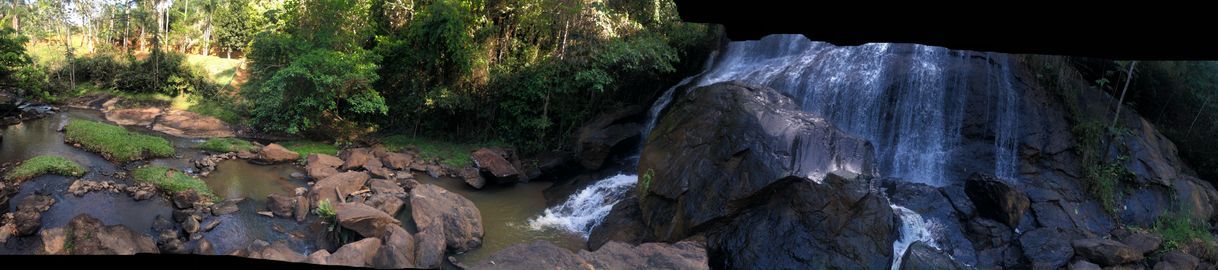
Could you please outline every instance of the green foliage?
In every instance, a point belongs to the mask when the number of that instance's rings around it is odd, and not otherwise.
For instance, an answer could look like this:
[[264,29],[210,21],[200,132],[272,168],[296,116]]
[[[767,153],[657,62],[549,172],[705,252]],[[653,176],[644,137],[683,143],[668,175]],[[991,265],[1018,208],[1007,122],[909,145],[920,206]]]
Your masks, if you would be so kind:
[[503,144],[495,142],[481,143],[460,143],[449,140],[442,140],[423,138],[419,138],[403,135],[394,135],[382,139],[381,142],[389,151],[398,151],[409,148],[417,150],[419,155],[416,159],[426,160],[437,159],[443,164],[456,168],[460,168],[472,166],[473,162],[470,157],[470,153],[482,147],[504,146]]
[[360,132],[358,128],[344,127],[344,121],[384,115],[388,109],[383,98],[370,85],[378,78],[375,72],[377,56],[361,50],[349,54],[317,48],[294,58],[288,66],[274,70],[273,74],[243,89],[243,93],[252,104],[251,119],[265,130],[296,134],[307,131],[314,131],[337,137]]
[[317,207],[315,211],[316,214],[321,217],[325,220],[333,221],[336,217],[336,213],[329,199],[324,199],[319,202]]
[[8,82],[12,75],[18,69],[23,66],[30,65],[32,61],[30,57],[26,52],[24,44],[28,39],[18,34],[11,28],[5,27],[0,30],[0,82]]
[[1176,250],[1190,246],[1196,242],[1200,242],[1211,254],[1214,250],[1215,237],[1210,231],[1210,227],[1208,223],[1194,218],[1185,212],[1171,212],[1162,214],[1151,229],[1163,237],[1165,250]]
[[199,179],[188,175],[182,172],[162,166],[146,166],[132,171],[132,177],[137,181],[150,183],[165,191],[172,192],[180,192],[188,190],[193,190],[202,196],[206,196],[214,201],[220,198],[213,193],[206,183]]
[[128,93],[158,93],[173,96],[185,93],[210,93],[215,91],[215,85],[206,79],[205,72],[186,63],[184,55],[177,53],[164,53],[159,50],[153,50],[149,56],[141,60],[136,60],[134,56],[129,56],[127,62],[131,64],[114,75],[115,79],[113,85],[100,84],[104,87],[112,87]]
[[9,181],[19,182],[45,174],[53,174],[78,177],[84,175],[88,170],[75,162],[59,156],[41,155],[26,160],[8,172],[4,178]]
[[642,193],[646,193],[650,188],[650,186],[654,177],[654,170],[648,169],[642,176],[640,179],[639,192]]
[[175,151],[171,144],[163,138],[150,135],[146,135],[128,131],[122,127],[88,120],[72,119],[65,128],[65,143],[79,143],[84,149],[100,154],[110,160],[118,162],[125,162],[147,158],[162,157],[169,157],[174,155]]
[[256,146],[247,141],[235,138],[211,138],[198,146],[198,148],[216,153],[237,152],[244,150],[247,151],[252,151],[256,150]]

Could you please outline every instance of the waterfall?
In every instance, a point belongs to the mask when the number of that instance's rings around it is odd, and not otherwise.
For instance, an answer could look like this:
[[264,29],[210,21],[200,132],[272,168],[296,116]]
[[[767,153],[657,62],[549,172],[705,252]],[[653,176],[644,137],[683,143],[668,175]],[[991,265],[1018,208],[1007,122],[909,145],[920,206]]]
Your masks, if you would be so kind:
[[893,243],[893,263],[891,267],[892,270],[899,270],[902,257],[910,245],[917,241],[921,241],[934,248],[938,248],[934,240],[931,230],[934,224],[926,220],[919,214],[907,208],[894,204],[890,206],[900,218],[902,222],[900,229],[900,238]]
[[[922,45],[873,43],[859,46],[840,47],[825,43],[810,41],[800,35],[772,35],[755,41],[732,42],[714,68],[701,77],[698,86],[733,80],[769,86],[788,94],[805,110],[826,118],[837,127],[871,141],[876,147],[876,161],[882,175],[938,186],[948,184],[957,179],[949,169],[963,140],[961,131],[967,117],[979,117],[966,110],[970,102],[982,102],[992,106],[982,106],[990,111],[981,116],[996,124],[992,129],[994,141],[993,157],[995,174],[1007,178],[1014,178],[1018,98],[1012,86],[1008,59],[1002,54],[981,54]],[[976,70],[979,61],[989,62],[984,70]],[[975,74],[988,74],[979,82]],[[970,96],[975,91],[984,95]]]
[[636,175],[619,174],[599,181],[579,191],[562,204],[545,210],[542,215],[529,221],[530,227],[537,230],[547,227],[562,229],[573,232],[581,233],[585,238],[589,236],[593,228],[600,223],[618,201],[628,192],[632,191],[637,179]]

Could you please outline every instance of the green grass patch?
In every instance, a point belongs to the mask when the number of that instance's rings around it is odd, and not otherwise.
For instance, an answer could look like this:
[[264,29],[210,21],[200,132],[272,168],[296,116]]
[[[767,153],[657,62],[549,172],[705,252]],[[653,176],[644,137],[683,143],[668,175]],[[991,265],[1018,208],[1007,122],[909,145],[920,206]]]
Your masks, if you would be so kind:
[[200,100],[187,107],[186,110],[208,116],[215,117],[229,124],[246,124],[246,120],[237,110],[237,105],[227,102],[205,99],[200,98]]
[[202,180],[188,175],[182,172],[178,171],[162,166],[147,166],[133,171],[132,176],[137,181],[150,183],[165,191],[174,192],[179,192],[189,190],[194,190],[200,195],[209,197],[214,200],[218,200],[218,198]]
[[14,168],[5,175],[6,180],[18,182],[42,175],[47,174],[54,174],[66,176],[83,176],[87,171],[87,169],[73,161],[59,156],[42,155],[26,160]]
[[86,150],[97,153],[112,161],[125,162],[156,157],[169,157],[174,155],[175,151],[171,144],[164,138],[150,135],[146,135],[128,131],[122,127],[88,120],[72,119],[65,128],[65,141],[69,143],[78,143]]
[[197,146],[201,149],[217,153],[238,152],[244,150],[253,152],[257,147],[250,142],[235,138],[212,138]]
[[1187,247],[1195,242],[1200,241],[1209,252],[1214,250],[1215,237],[1209,231],[1209,225],[1205,222],[1193,218],[1186,213],[1178,212],[1172,212],[1161,215],[1154,225],[1151,230],[1159,234],[1163,237],[1165,250],[1175,250]]
[[303,140],[294,140],[288,141],[279,142],[279,144],[290,150],[300,154],[300,159],[303,160],[310,154],[316,153],[330,155],[337,155],[338,151],[338,147],[332,144],[329,144],[322,142]]
[[433,158],[438,158],[441,163],[457,168],[472,166],[473,162],[470,157],[470,153],[475,150],[482,147],[500,147],[508,145],[500,142],[464,143],[447,141],[424,138],[413,137],[405,135],[392,135],[381,140],[381,142],[389,151],[399,151],[403,149],[412,147],[418,150],[419,158],[426,160]]

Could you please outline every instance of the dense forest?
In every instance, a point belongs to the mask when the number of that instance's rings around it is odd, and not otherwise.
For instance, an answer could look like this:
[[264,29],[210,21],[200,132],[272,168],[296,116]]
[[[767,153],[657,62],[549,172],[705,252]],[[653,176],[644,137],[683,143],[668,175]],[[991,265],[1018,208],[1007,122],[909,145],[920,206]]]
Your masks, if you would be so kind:
[[19,96],[49,102],[61,102],[98,91],[132,98],[166,96],[182,107],[266,133],[342,142],[368,139],[391,133],[461,141],[498,141],[531,153],[565,147],[578,126],[604,109],[649,101],[684,73],[698,68],[705,54],[719,45],[719,29],[698,24],[681,23],[672,1],[468,0],[279,0],[28,1],[16,0],[3,3],[3,86]]

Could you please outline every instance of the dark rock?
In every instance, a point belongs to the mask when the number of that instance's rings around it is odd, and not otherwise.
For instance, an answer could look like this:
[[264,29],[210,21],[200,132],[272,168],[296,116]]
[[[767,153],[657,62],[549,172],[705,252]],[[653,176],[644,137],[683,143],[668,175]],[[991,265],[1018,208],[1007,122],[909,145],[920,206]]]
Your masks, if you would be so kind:
[[466,269],[708,269],[706,254],[701,244],[692,242],[679,242],[675,244],[659,243],[650,243],[634,246],[611,241],[595,252],[581,251],[577,254],[548,242],[537,241],[532,243],[514,245],[492,254],[488,260],[471,265]]
[[[674,102],[649,137],[639,161],[639,183],[645,193],[639,200],[644,220],[660,240],[677,241],[691,234],[691,229],[718,218],[732,216],[742,203],[767,187],[788,177],[803,177],[818,180],[834,170],[873,175],[873,149],[870,143],[834,128],[822,119],[803,111],[788,97],[771,88],[730,83],[720,83],[690,91],[692,95]],[[885,211],[891,215],[891,209],[884,204]],[[781,154],[774,154],[775,149],[783,149]]]
[[900,269],[905,270],[964,270],[969,268],[955,261],[949,256],[941,251],[920,241],[917,241],[910,245],[906,252],[902,255]]
[[211,206],[211,213],[216,216],[226,215],[232,213],[239,211],[239,208],[236,201],[229,201],[227,200],[220,203],[215,204]]
[[354,231],[365,237],[380,237],[387,232],[388,226],[400,226],[400,221],[380,210],[363,204],[355,203],[338,203],[334,207],[339,224],[343,227]]
[[460,175],[464,182],[477,189],[481,189],[485,184],[486,180],[481,176],[478,169],[471,167],[467,167],[462,169]]
[[303,222],[306,218],[310,211],[309,201],[302,195],[299,196],[296,196],[296,203],[294,208],[294,212],[293,216],[297,222]]
[[830,174],[819,184],[807,179],[791,177],[757,193],[765,197],[753,199],[757,202],[722,225],[707,232],[707,250],[712,268],[739,268],[747,265],[765,269],[782,268],[865,268],[869,269],[886,268],[892,261],[892,242],[897,239],[894,214],[887,199],[867,179],[859,177],[846,177]]
[[642,125],[636,122],[627,122],[623,120],[643,114],[644,110],[641,106],[633,105],[614,111],[603,113],[581,127],[576,136],[575,154],[578,158],[581,165],[586,169],[593,170],[601,168],[614,149],[627,140],[640,135]]
[[445,251],[445,240],[443,228],[437,227],[430,230],[422,230],[414,236],[416,240],[415,267],[422,269],[435,269],[441,267],[444,259]]
[[165,241],[165,242],[158,244],[158,248],[161,253],[168,254],[188,254],[192,251],[189,250],[184,242],[181,239],[173,238]]
[[443,232],[446,246],[458,252],[464,252],[480,246],[484,232],[480,211],[472,202],[458,194],[450,192],[440,187],[430,184],[423,184],[411,190],[410,197],[412,216],[417,226],[420,231],[430,231]]
[[187,189],[187,190],[173,193],[172,199],[174,206],[179,209],[184,209],[193,208],[195,204],[201,201],[202,197],[196,192],[192,189]]
[[1085,260],[1078,259],[1069,264],[1068,270],[1101,270],[1100,266]]
[[535,156],[537,168],[542,175],[547,175],[555,177],[560,177],[576,170],[573,168],[574,158],[573,154],[569,152],[545,152]]
[[1075,240],[1072,243],[1075,253],[1089,261],[1095,262],[1103,266],[1114,266],[1128,263],[1142,259],[1143,255],[1132,248],[1122,243],[1113,240],[1098,238],[1083,239]]
[[158,248],[152,238],[144,234],[136,232],[122,225],[116,225],[104,226],[101,221],[86,214],[80,214],[70,220],[68,226],[72,232],[70,236],[72,243],[71,253],[77,255],[130,255],[138,253],[158,253]]
[[353,148],[351,149],[347,149],[342,151],[339,156],[344,162],[340,169],[345,170],[350,170],[362,168],[370,160],[374,158],[371,154],[369,148]]
[[499,182],[512,182],[516,181],[520,173],[518,169],[511,164],[507,159],[503,150],[497,149],[480,148],[471,154],[471,158],[474,162],[474,165],[482,171],[492,176]]
[[320,180],[311,187],[309,194],[311,205],[316,206],[323,200],[329,200],[332,204],[341,202],[338,194],[341,193],[344,197],[363,188],[365,184],[371,177],[365,172],[350,171],[337,174]]
[[414,156],[409,154],[399,153],[386,153],[381,159],[383,162],[383,164],[390,168],[397,170],[404,170],[409,169],[410,164],[414,161]]
[[[920,218],[927,224],[933,224],[935,239],[927,244],[932,246],[941,248],[942,252],[950,256],[957,262],[968,265],[976,264],[976,252],[972,244],[964,234],[964,226],[960,221],[966,219],[965,215],[957,211],[954,207],[950,207],[952,201],[945,196],[942,188],[936,188],[926,184],[911,182],[901,179],[884,179],[883,186],[893,204],[906,209],[894,209],[896,214],[900,215],[902,220],[908,218]],[[960,195],[965,201],[969,201],[963,194],[961,185],[954,185],[961,190]],[[906,210],[914,212],[909,214]]]
[[977,173],[970,176],[965,183],[965,191],[977,209],[978,213],[983,217],[993,219],[1012,227],[1016,227],[1030,205],[1028,197],[1022,192],[993,176],[987,174]]
[[42,213],[48,210],[56,201],[53,197],[42,195],[33,195],[25,197],[17,208],[13,216],[13,222],[15,225],[15,235],[20,236],[32,235],[38,232],[42,225],[41,223]]
[[393,268],[393,269],[414,268],[415,255],[416,251],[414,238],[410,233],[400,227],[390,227],[390,232],[383,240],[383,244],[374,258],[372,266],[382,269]]
[[214,248],[210,241],[209,242],[206,238],[198,240],[194,254],[205,255],[215,255]]
[[284,217],[288,218],[292,217],[294,208],[296,203],[293,199],[294,198],[280,194],[274,193],[267,196],[266,208],[278,217]]
[[201,223],[200,225],[199,220],[194,217],[187,217],[181,224],[182,228],[185,232],[189,234],[193,234],[198,233],[201,228]]
[[174,225],[173,222],[161,215],[154,216],[154,221],[151,228],[155,231],[160,231],[165,230],[174,229]]
[[515,244],[493,254],[485,261],[472,265],[466,269],[542,269],[594,269],[586,260],[567,249],[559,247],[551,243],[539,240],[528,244]]
[[595,251],[599,249],[603,245],[611,241],[621,242],[633,245],[637,245],[648,239],[651,232],[643,222],[637,200],[633,193],[629,193],[628,197],[624,198],[613,206],[612,210],[604,217],[602,222],[593,228],[588,237],[587,245],[587,249]]
[[378,238],[365,238],[358,241],[344,245],[337,250],[327,258],[327,264],[357,267],[366,267],[373,265],[373,259],[377,254],[383,242]]
[[1035,230],[1029,231],[1022,234],[1019,239],[1024,254],[1035,269],[1058,269],[1066,266],[1070,259],[1074,254],[1071,244],[1071,240],[1078,237],[1073,235],[1060,228],[1041,228]]
[[1140,254],[1146,254],[1158,250],[1163,241],[1162,237],[1148,232],[1132,232],[1122,228],[1115,230],[1113,234],[1116,238],[1116,239],[1132,248]]
[[272,143],[262,148],[258,155],[258,159],[263,162],[274,163],[292,162],[297,160],[300,156],[299,154],[280,145]]
[[971,200],[964,191],[964,186],[960,184],[955,184],[943,187],[940,190],[947,199],[951,202],[951,206],[959,213],[962,219],[967,219],[973,217],[975,214],[975,208]]
[[212,218],[202,224],[202,230],[205,231],[210,231],[212,230],[220,224],[221,220],[217,218]]
[[1159,262],[1154,265],[1154,270],[1183,269],[1198,269],[1201,263],[1200,259],[1193,256],[1177,250],[1165,253],[1161,256]]
[[377,194],[372,196],[366,201],[364,203],[388,214],[393,217],[400,210],[404,204],[403,200],[395,196],[386,194]]

